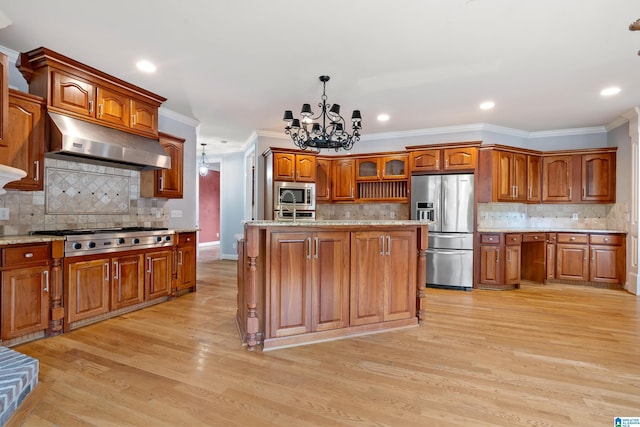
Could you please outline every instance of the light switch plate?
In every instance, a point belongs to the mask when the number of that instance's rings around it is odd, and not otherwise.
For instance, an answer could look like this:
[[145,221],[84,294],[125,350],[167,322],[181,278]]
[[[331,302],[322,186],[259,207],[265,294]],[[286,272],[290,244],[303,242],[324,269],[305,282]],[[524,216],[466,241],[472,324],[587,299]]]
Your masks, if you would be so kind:
[[0,208],[0,220],[9,220],[10,212],[10,208]]

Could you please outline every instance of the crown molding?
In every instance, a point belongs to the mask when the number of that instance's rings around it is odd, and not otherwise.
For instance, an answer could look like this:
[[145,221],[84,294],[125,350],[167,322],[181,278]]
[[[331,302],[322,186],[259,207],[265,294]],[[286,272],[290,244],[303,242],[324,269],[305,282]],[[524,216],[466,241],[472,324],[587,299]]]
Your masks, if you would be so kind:
[[197,127],[200,123],[200,121],[194,118],[186,116],[168,109],[160,106],[158,114],[159,115],[179,122],[190,126]]
[[14,63],[16,63],[19,55],[20,53],[14,50],[8,48],[4,46],[0,45],[0,52],[2,52],[8,56],[10,61]]

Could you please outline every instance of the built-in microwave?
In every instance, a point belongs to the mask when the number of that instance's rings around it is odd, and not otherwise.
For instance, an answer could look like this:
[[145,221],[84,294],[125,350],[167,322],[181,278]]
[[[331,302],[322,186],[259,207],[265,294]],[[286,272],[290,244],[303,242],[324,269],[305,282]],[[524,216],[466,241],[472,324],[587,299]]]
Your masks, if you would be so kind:
[[276,181],[274,184],[274,210],[280,210],[281,206],[285,209],[289,210],[293,209],[295,199],[295,209],[301,211],[315,211],[315,201],[316,197],[315,190],[315,183],[286,182],[282,181]]

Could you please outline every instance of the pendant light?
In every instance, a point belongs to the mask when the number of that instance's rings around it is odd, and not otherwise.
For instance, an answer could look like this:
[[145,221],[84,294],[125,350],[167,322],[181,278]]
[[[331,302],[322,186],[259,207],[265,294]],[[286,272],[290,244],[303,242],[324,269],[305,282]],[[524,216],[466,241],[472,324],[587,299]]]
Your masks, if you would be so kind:
[[202,143],[201,142],[202,148],[202,152],[200,164],[199,169],[199,175],[203,177],[205,177],[208,173],[209,168],[208,170],[207,160],[205,152],[205,146],[208,144]]

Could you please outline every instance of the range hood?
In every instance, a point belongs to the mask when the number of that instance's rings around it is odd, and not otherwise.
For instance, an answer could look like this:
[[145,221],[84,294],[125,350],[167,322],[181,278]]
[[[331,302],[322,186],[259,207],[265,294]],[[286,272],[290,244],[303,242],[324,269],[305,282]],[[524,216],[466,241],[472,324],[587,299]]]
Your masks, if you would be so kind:
[[80,162],[111,166],[139,170],[166,169],[171,168],[171,158],[162,147],[158,140],[132,134],[48,111],[50,122],[49,150],[44,156]]

